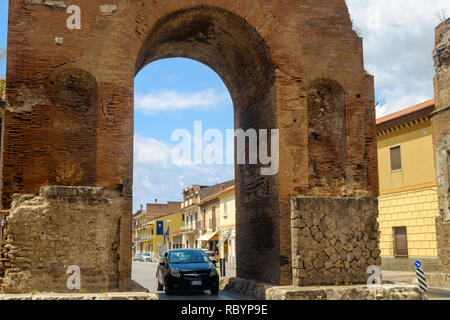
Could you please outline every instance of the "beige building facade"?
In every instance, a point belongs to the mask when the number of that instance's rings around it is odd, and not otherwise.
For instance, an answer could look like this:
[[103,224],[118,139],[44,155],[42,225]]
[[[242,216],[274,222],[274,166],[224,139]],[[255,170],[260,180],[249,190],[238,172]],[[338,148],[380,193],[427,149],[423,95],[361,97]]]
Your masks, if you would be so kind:
[[181,207],[183,214],[183,219],[184,225],[181,226],[182,244],[183,248],[198,248],[197,244],[197,240],[199,236],[198,214],[199,192],[202,186],[196,185],[192,185],[182,190],[183,197],[183,201]]
[[227,263],[232,264],[236,264],[236,215],[235,192],[235,187],[234,185],[227,188],[223,188],[222,192],[219,194],[220,208],[220,221],[219,226],[220,240],[218,245],[221,256]]

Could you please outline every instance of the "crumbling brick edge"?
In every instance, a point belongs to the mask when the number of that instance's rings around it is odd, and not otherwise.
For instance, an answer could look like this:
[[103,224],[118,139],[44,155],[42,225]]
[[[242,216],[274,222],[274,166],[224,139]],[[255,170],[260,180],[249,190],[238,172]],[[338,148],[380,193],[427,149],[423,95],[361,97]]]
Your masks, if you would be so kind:
[[297,287],[293,286],[276,286],[272,284],[264,283],[260,283],[255,281],[229,277],[225,277],[220,280],[220,289],[225,291],[231,294],[243,296],[253,299],[260,300],[423,300],[422,295],[417,285],[383,285],[380,287],[374,287],[370,288],[366,285],[336,286]]

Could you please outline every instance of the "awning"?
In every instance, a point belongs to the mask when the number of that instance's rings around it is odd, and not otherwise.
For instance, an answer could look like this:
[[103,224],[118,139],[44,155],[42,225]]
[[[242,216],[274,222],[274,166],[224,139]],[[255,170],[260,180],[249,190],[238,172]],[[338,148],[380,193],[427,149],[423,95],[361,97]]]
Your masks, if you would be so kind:
[[201,236],[197,239],[195,240],[200,241],[210,241],[216,236],[217,232],[216,230],[216,232],[212,232],[206,233]]
[[229,237],[225,237],[223,238],[218,242],[217,247],[220,247],[223,243],[229,239]]

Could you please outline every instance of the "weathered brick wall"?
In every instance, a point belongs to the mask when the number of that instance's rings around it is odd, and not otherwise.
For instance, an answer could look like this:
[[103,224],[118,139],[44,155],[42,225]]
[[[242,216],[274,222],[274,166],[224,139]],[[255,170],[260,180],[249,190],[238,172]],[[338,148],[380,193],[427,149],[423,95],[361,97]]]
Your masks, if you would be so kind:
[[[78,159],[85,180],[77,183],[98,186],[121,192],[120,259],[119,267],[121,288],[131,287],[131,224],[133,169],[133,115],[134,77],[145,65],[160,58],[183,57],[194,59],[211,67],[225,82],[233,99],[235,114],[235,127],[245,129],[280,129],[280,166],[278,176],[261,176],[258,165],[236,166],[237,243],[238,277],[284,284],[292,284],[292,264],[290,202],[291,197],[304,194],[325,196],[358,195],[377,196],[378,191],[373,78],[364,73],[362,41],[352,29],[352,24],[344,0],[318,1],[314,0],[268,1],[246,0],[113,0],[106,9],[104,0],[64,1],[10,0],[9,15],[7,71],[7,98],[15,110],[6,112],[5,118],[2,208],[9,208],[13,193],[36,193],[42,184],[57,184],[55,170],[60,156]],[[333,85],[326,87],[324,101],[331,113],[321,115],[312,113],[318,128],[328,128],[327,134],[340,135],[345,141],[329,137],[333,143],[331,155],[327,146],[310,139],[309,98],[311,88],[320,96],[317,83]],[[82,30],[68,30],[66,7],[78,3],[82,14]],[[328,187],[335,177],[341,177],[337,186]],[[334,168],[330,171],[322,169],[313,170],[314,162],[322,168]],[[81,120],[66,127],[70,118]],[[63,38],[63,44],[57,44],[55,38]]]
[[377,213],[378,203],[376,198],[315,198],[307,197],[293,199],[292,216],[292,246],[294,285],[303,286],[320,284],[327,285],[350,283],[355,284],[366,283],[368,278],[367,269],[370,265],[381,265],[380,251],[378,247],[378,236]]
[[450,273],[450,221],[443,221],[443,217],[437,217],[436,220],[436,229],[438,248],[438,254],[440,271],[446,273]]
[[435,88],[435,101],[436,109],[432,116],[433,142],[434,142],[436,166],[436,179],[438,190],[438,197],[440,216],[436,220],[439,265],[442,272],[450,272],[450,168],[450,18],[440,24],[436,29],[435,49],[433,55],[435,65],[436,75],[434,80]]
[[42,187],[38,196],[30,195],[16,195],[6,218],[6,224],[0,248],[0,292],[13,293],[26,293],[36,290],[42,292],[67,292],[68,266],[75,265],[80,267],[81,275],[81,289],[89,291],[113,290],[119,288],[119,252],[120,198],[118,192],[104,190],[100,188],[78,187]]

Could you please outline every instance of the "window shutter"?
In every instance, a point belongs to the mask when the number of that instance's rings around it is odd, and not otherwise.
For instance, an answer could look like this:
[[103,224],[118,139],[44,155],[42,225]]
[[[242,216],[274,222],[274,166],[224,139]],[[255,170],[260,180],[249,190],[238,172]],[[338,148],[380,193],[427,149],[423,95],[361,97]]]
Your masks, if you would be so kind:
[[407,231],[406,227],[395,227],[394,230],[394,251],[395,256],[408,256],[407,235]]
[[391,167],[391,171],[395,171],[403,169],[402,168],[401,151],[401,147],[399,146],[398,146],[390,149],[390,157]]

